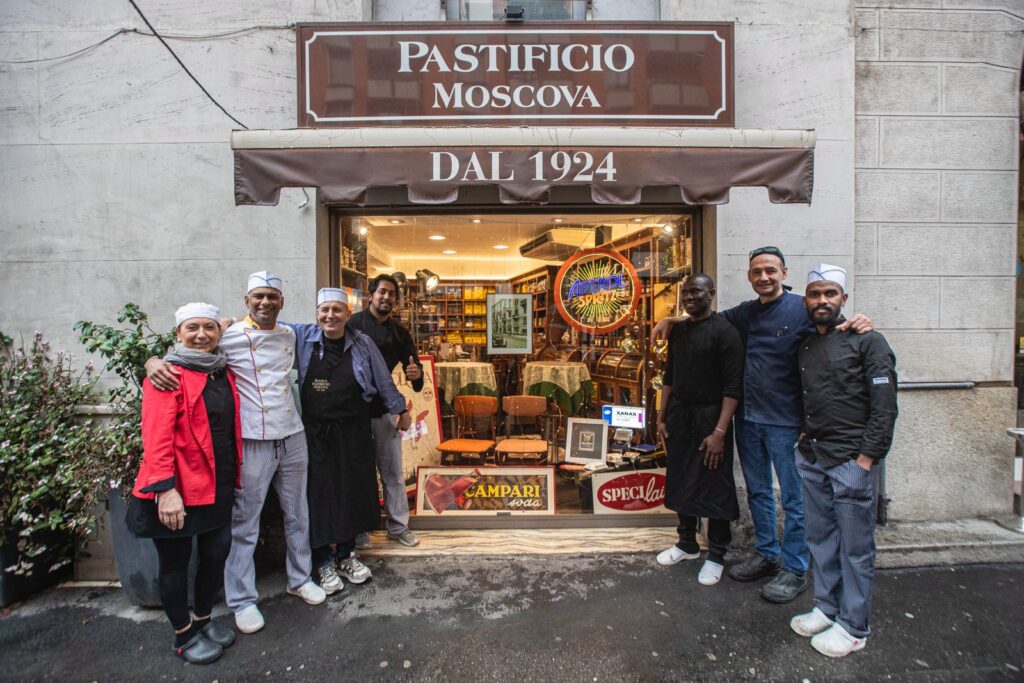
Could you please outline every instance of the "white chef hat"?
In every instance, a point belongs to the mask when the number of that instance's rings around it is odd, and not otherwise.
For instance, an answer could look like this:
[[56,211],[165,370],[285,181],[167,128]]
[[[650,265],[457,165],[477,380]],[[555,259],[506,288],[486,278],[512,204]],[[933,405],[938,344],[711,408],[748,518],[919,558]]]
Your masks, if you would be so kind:
[[185,321],[194,318],[207,318],[219,322],[220,318],[220,313],[218,308],[214,305],[202,302],[192,302],[181,306],[175,313],[175,328]]
[[344,290],[337,288],[322,288],[318,291],[317,298],[317,306],[330,301],[337,301],[348,304],[348,297]]
[[279,276],[268,271],[259,271],[248,275],[247,292],[251,291],[256,288],[263,287],[268,287],[283,291],[283,287],[282,280]]
[[839,266],[823,263],[821,263],[816,266],[808,273],[807,284],[817,281],[827,281],[837,283],[845,292],[847,274],[846,270]]

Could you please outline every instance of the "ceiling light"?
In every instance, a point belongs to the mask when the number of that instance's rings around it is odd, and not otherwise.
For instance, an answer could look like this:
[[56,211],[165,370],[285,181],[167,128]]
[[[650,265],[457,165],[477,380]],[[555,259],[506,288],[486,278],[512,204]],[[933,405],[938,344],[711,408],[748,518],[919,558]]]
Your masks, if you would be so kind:
[[366,235],[369,229],[365,226],[363,226],[359,228],[359,234],[362,235]]
[[637,217],[632,219],[632,222],[636,223],[640,223],[644,220],[640,217]]
[[509,249],[508,245],[502,244],[497,244],[492,248],[500,250]]
[[667,223],[662,225],[663,231],[667,234],[672,234],[674,231],[674,227],[671,223]]
[[453,255],[457,253],[456,250],[451,249],[447,249],[442,252],[442,253],[448,255]]
[[404,221],[396,218],[393,218],[388,220],[389,223],[395,225],[404,223]]
[[475,218],[471,219],[472,224],[473,223],[476,224],[482,223],[482,219],[478,218]]
[[442,241],[446,239],[444,235],[436,234],[429,236],[429,239],[435,241]]
[[562,223],[564,219],[560,218],[554,218],[553,221],[555,223]]

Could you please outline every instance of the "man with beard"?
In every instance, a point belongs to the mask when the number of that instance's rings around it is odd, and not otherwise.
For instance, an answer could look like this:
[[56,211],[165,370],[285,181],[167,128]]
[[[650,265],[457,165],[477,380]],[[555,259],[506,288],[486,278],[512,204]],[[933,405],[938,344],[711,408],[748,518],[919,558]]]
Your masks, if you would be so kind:
[[804,396],[804,421],[795,456],[804,491],[806,536],[814,569],[815,609],[790,620],[792,630],[811,639],[811,645],[822,654],[836,658],[864,648],[869,631],[868,619],[871,605],[875,554],[874,534],[879,463],[891,446],[897,411],[895,357],[883,336],[875,331],[860,335],[838,330],[844,321],[840,310],[847,300],[845,269],[822,263],[809,273],[804,299],[806,311],[817,332],[803,341],[799,350],[799,363]]
[[732,420],[742,393],[744,350],[739,334],[733,326],[710,309],[715,290],[713,280],[703,273],[688,278],[682,285],[681,301],[690,317],[672,328],[658,420],[659,433],[665,444],[668,459],[665,505],[679,515],[679,542],[658,555],[658,564],[669,565],[699,557],[700,549],[695,538],[699,517],[708,517],[709,554],[698,576],[699,583],[710,586],[719,582],[724,568],[724,556],[731,539],[730,522],[739,516],[733,473],[733,447]]
[[[274,486],[283,514],[286,548],[287,592],[315,605],[325,602],[326,594],[311,578],[312,562],[309,541],[309,512],[307,500],[307,477],[308,455],[303,425],[291,393],[290,372],[295,358],[296,334],[288,327],[277,322],[284,305],[283,285],[281,277],[264,270],[250,275],[244,300],[248,313],[245,319],[232,325],[223,334],[221,345],[238,385],[243,443],[241,486],[234,499],[231,549],[226,563],[224,587],[227,604],[234,614],[237,628],[244,633],[254,633],[264,627],[265,620],[257,605],[258,595],[253,557],[259,534],[260,516],[269,488]],[[149,381],[160,390],[177,389],[179,371],[161,359],[151,358],[145,363]]]
[[[392,314],[399,297],[398,281],[391,275],[382,274],[369,281],[368,289],[370,300],[368,308],[353,315],[348,322],[348,327],[368,335],[380,351],[389,372],[401,363],[406,377],[415,392],[421,391],[424,383],[422,367],[418,359],[418,353],[409,331],[392,318]],[[419,541],[407,525],[410,517],[403,465],[402,437],[380,394],[370,404],[376,464],[383,488],[389,538],[411,547],[418,545]],[[357,547],[365,549],[371,546],[369,534],[361,534],[357,539]]]

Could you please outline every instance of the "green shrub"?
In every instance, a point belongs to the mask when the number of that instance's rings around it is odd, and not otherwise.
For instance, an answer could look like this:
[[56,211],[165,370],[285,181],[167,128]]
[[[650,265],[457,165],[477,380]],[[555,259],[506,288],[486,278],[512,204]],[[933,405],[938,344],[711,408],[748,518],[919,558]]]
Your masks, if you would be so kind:
[[80,373],[73,372],[69,357],[61,351],[54,358],[41,332],[37,332],[29,348],[22,342],[17,348],[10,337],[0,334],[0,527],[4,541],[16,540],[20,562],[4,569],[12,573],[28,575],[41,568],[34,565],[44,553],[55,560],[45,571],[53,572],[71,561],[75,535],[86,535],[94,522],[92,511],[100,482],[92,461],[102,458],[110,443],[106,429],[76,417],[77,406],[88,402],[95,382],[90,366]]

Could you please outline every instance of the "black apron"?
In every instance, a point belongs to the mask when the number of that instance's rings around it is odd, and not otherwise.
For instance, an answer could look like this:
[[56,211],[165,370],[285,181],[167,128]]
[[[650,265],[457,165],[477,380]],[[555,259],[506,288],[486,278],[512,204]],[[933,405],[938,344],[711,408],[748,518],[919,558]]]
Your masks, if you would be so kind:
[[702,440],[714,432],[722,408],[720,403],[689,405],[671,399],[666,416],[668,459],[665,506],[681,515],[727,520],[738,520],[739,514],[733,472],[733,431],[731,423],[726,434],[722,459],[717,469],[711,470],[704,465],[704,452],[698,450]]
[[311,548],[350,541],[360,534],[376,527],[379,522],[379,502],[369,404],[362,397],[362,391],[353,373],[352,349],[344,350],[344,340],[329,340],[324,338],[322,359],[318,345],[314,347],[302,387],[301,402],[309,455],[308,480],[308,494]]

